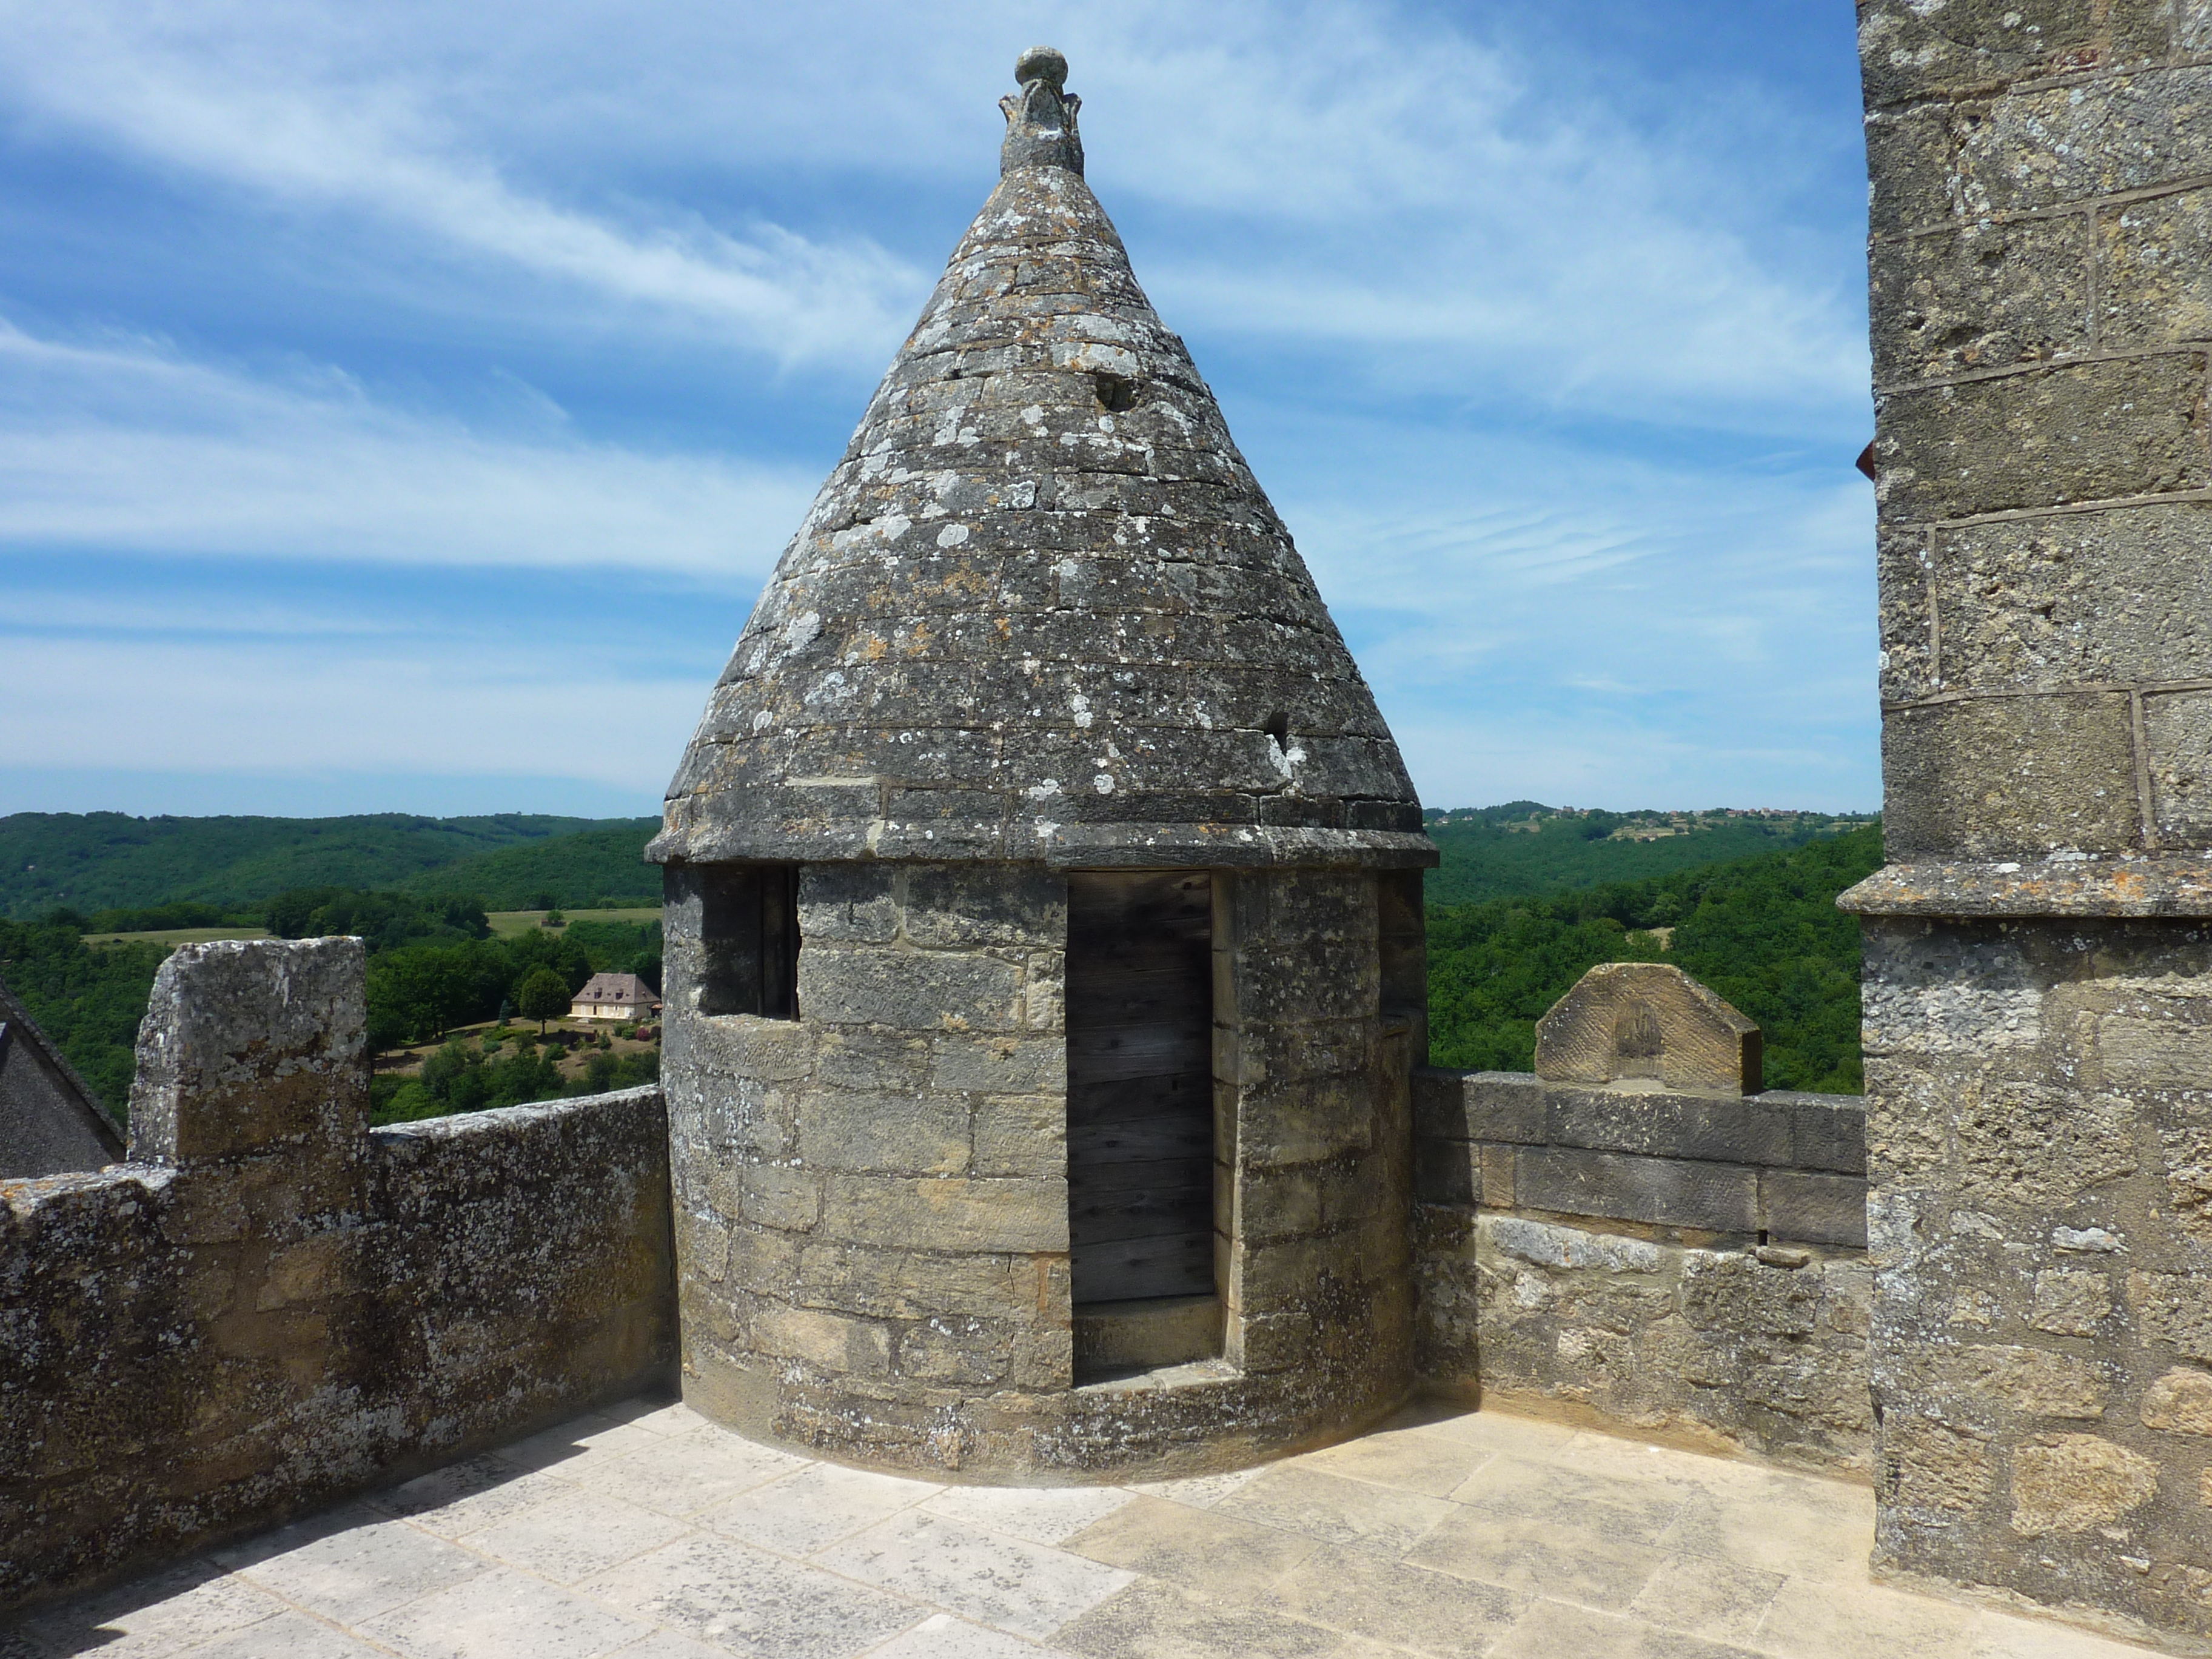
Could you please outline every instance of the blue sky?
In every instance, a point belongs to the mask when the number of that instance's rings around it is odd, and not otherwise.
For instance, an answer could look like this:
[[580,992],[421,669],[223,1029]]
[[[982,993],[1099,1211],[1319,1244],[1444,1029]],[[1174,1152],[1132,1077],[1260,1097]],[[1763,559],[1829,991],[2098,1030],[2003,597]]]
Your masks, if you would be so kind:
[[1842,0],[1559,0],[1527,4],[903,4],[261,3],[0,0],[0,811],[650,812],[757,592],[994,178],[1012,58],[1036,40],[1067,52],[1096,187],[1164,320],[1185,337],[1376,689],[1428,805],[1876,805],[1872,491],[1850,465],[1870,433],[1863,297],[1864,185],[1850,6]]

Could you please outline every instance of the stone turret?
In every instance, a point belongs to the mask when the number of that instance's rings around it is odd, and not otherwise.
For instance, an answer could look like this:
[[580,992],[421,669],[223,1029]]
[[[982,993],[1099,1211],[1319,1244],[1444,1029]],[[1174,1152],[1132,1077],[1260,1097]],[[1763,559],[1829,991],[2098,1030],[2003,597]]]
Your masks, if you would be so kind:
[[972,225],[747,623],[673,783],[652,856],[667,866],[666,1046],[690,1399],[733,1425],[866,1461],[1019,1474],[1224,1463],[1357,1425],[1409,1385],[1407,1073],[1425,1048],[1419,871],[1436,859],[1393,739],[1292,544],[1182,343],[1156,316],[1089,186],[1064,58],[1042,47],[1019,60],[998,186]]
[[1398,865],[1429,859],[1415,795],[1387,727],[1282,524],[1247,465],[1182,341],[1161,323],[1138,284],[1118,234],[1084,179],[1074,96],[1061,93],[1059,55],[1042,50],[1023,59],[1023,92],[1008,100],[1002,180],[970,228],[748,622],[671,788],[656,859],[702,863],[738,859],[989,859],[1132,866],[1191,860],[1221,867],[1320,861]]

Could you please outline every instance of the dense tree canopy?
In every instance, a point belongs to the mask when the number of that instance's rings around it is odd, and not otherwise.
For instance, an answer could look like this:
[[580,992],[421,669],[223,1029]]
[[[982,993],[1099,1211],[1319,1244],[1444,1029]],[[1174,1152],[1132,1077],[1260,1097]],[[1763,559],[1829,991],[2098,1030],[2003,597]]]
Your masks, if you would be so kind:
[[[1863,1087],[1858,1043],[1860,943],[1857,920],[1834,908],[1835,896],[1881,864],[1880,829],[1872,826],[1790,849],[1680,872],[1657,880],[1611,884],[1558,896],[1431,908],[1429,920],[1431,1057],[1437,1065],[1526,1071],[1533,1065],[1535,1022],[1591,965],[1607,961],[1667,960],[1707,984],[1763,1027],[1768,1086],[1856,1093]],[[1650,929],[1673,927],[1669,949]]]

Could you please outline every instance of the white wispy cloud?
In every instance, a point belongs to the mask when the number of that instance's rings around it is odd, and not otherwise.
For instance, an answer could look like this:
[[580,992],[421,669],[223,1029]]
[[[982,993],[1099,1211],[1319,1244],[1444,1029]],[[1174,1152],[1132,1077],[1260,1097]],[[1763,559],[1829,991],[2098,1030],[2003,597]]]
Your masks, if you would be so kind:
[[[689,323],[712,323],[741,343],[786,359],[880,356],[907,326],[906,301],[925,279],[861,234],[823,243],[763,220],[736,232],[672,203],[634,203],[631,222],[514,183],[504,167],[501,110],[471,97],[461,64],[427,78],[371,52],[365,67],[342,49],[363,33],[364,13],[306,6],[284,17],[258,9],[102,6],[6,5],[13,46],[0,73],[21,117],[119,149],[167,174],[198,174],[282,206],[322,215],[364,215],[434,251],[503,264],[519,272],[586,288],[603,300],[658,309]],[[542,32],[549,19],[536,10],[516,25]],[[387,54],[405,38],[397,26],[381,44]],[[389,16],[435,27],[434,15]]]
[[[8,706],[40,709],[40,720],[0,723],[0,769],[82,766],[92,757],[106,768],[158,772],[316,772],[332,769],[478,777],[541,776],[550,769],[657,800],[697,717],[702,690],[696,680],[616,678],[570,658],[520,649],[410,650],[403,647],[343,651],[272,641],[111,641],[42,638],[0,631],[0,697]],[[593,708],[622,711],[619,740],[602,737],[583,712]]]
[[[121,4],[0,0],[12,38],[0,90],[22,122],[113,149],[169,177],[198,177],[278,211],[371,223],[415,255],[505,265],[519,304],[565,322],[571,310],[519,290],[550,282],[782,360],[874,368],[906,328],[957,224],[888,223],[881,189],[866,191],[877,223],[838,207],[839,178],[988,182],[1012,43],[1049,31],[1071,52],[1108,206],[1165,215],[1139,263],[1171,318],[1235,333],[1382,354],[1372,368],[1433,382],[1479,369],[1529,394],[1568,404],[1730,423],[1853,397],[1866,376],[1855,277],[1800,269],[1760,206],[1806,139],[1758,106],[1753,131],[1644,131],[1559,64],[1528,64],[1459,21],[1351,0],[1225,0],[1218,6],[848,3],[811,8],[544,6],[499,0],[466,8]],[[808,177],[811,234],[729,203],[769,194],[795,165]],[[1711,146],[1733,139],[1723,187]]]
[[[456,617],[434,652],[393,641],[380,605],[297,650],[283,635],[314,620],[256,602],[240,559],[314,562],[398,597],[428,568],[645,568],[715,596],[731,635],[828,464],[763,460],[824,444],[823,409],[861,404],[990,182],[1013,52],[1042,38],[1069,52],[1096,183],[1168,324],[1189,334],[1342,621],[1430,798],[1700,800],[1836,790],[1839,805],[1874,799],[1869,504],[1848,465],[1868,418],[1855,204],[1814,226],[1790,221],[1800,181],[1834,141],[1777,99],[1721,100],[1670,124],[1565,46],[1532,61],[1483,9],[1352,0],[820,5],[302,0],[0,0],[0,143],[118,179],[234,252],[241,289],[285,295],[283,317],[168,305],[154,230],[54,191],[40,210],[96,249],[104,233],[153,258],[75,311],[68,284],[1,300],[0,441],[0,550],[128,551],[164,558],[208,595],[169,617],[46,578],[0,646],[0,694],[67,699],[67,719],[0,746],[4,764],[310,769],[334,750],[394,774],[565,766],[595,785],[659,791],[712,677],[583,645],[556,674],[509,653],[499,622]],[[648,728],[623,754],[488,754],[482,730],[554,728],[579,686],[644,699]],[[425,337],[470,343],[465,370],[426,364]],[[651,378],[672,363],[691,378],[665,408]]]
[[191,360],[146,339],[51,340],[0,322],[0,544],[409,564],[605,567],[679,572],[739,586],[762,579],[805,511],[817,480],[734,458],[647,453],[544,432],[483,434],[456,420],[392,408],[337,372],[309,368],[283,381]]

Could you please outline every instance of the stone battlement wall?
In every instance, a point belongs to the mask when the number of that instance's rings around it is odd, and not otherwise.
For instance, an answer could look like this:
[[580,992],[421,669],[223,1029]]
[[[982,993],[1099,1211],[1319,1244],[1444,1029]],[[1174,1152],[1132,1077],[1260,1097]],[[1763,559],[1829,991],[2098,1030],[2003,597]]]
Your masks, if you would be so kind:
[[1870,1464],[1863,1103],[1857,1098],[1776,1091],[1747,1095],[1610,1083],[1560,1084],[1528,1074],[1427,1069],[1415,1073],[1415,1261],[1419,1289],[1418,1364],[1425,1383],[1441,1392],[1588,1411],[1602,1419],[1790,1461],[1862,1470]]
[[141,1036],[131,1163],[0,1186],[0,1606],[94,1580],[265,1524],[349,1491],[444,1462],[669,1374],[676,1344],[665,1111],[658,1087],[374,1129],[367,1125],[362,954],[358,940],[188,945],[164,964]]

